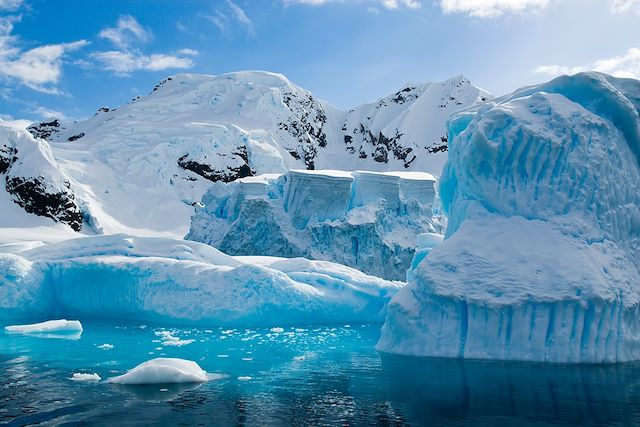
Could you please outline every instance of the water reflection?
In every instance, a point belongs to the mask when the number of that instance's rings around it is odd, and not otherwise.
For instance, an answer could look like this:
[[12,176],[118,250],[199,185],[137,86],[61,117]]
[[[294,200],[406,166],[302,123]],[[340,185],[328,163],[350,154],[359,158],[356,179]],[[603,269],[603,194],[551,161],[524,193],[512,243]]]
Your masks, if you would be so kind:
[[391,405],[403,415],[406,421],[412,424],[451,423],[460,422],[486,423],[499,421],[510,424],[552,423],[572,425],[597,424],[640,424],[640,407],[638,403],[640,396],[640,364],[632,364],[605,366],[548,365],[536,364],[411,358],[390,356],[382,356],[383,377],[388,386],[388,397]]

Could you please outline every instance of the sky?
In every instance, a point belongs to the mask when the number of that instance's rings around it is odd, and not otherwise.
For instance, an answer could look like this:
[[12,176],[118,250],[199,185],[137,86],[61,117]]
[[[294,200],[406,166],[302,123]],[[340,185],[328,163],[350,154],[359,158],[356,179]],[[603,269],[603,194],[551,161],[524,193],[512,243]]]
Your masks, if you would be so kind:
[[640,78],[640,0],[207,0],[122,0],[118,1],[78,0],[53,1],[35,0],[0,0],[0,120],[45,120],[53,117],[75,121],[91,116],[102,106],[115,107],[149,91],[164,77],[182,72],[216,74],[252,69],[279,72],[320,99],[344,109],[388,95],[408,82],[441,81],[460,74],[497,96],[524,86],[548,80],[557,75],[596,70],[624,77]]

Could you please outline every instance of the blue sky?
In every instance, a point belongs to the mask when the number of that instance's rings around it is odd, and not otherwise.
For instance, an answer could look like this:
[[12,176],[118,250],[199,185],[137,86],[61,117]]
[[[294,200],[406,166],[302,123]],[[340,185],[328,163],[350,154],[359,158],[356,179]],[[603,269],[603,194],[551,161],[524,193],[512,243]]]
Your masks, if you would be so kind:
[[385,95],[407,82],[439,81],[463,73],[474,83],[497,95],[565,73],[594,69],[623,76],[640,78],[640,0],[216,0],[202,1],[134,0],[110,1],[76,0],[54,1],[32,0],[0,0],[0,118],[38,120],[54,115],[77,120],[91,115],[101,106],[117,106],[138,95],[146,95],[163,76],[184,72],[219,74],[244,69],[258,69],[280,72],[326,101],[344,109]]

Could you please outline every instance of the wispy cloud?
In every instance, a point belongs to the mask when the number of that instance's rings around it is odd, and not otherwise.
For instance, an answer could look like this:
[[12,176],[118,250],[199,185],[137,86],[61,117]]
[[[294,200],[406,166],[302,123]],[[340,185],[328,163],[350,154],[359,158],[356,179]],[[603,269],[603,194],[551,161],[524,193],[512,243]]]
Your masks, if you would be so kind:
[[[421,7],[421,0],[283,0],[285,6],[294,5],[301,5],[320,6],[339,3],[360,3],[367,4],[376,3],[387,9],[392,10],[404,7],[411,9],[417,9]],[[367,8],[371,13],[373,9],[377,9],[370,6]]]
[[244,10],[238,4],[231,0],[226,0],[226,10],[217,9],[211,14],[207,14],[201,15],[210,22],[222,33],[229,34],[235,26],[240,26],[250,35],[255,35],[255,31],[253,22]]
[[533,72],[555,76],[566,74],[570,75],[585,71],[597,71],[620,77],[640,79],[640,49],[636,48],[631,48],[624,55],[607,58],[596,61],[592,64],[586,65],[571,66],[561,65],[545,65],[537,67]]
[[37,91],[50,94],[58,94],[62,93],[57,87],[62,75],[63,59],[66,54],[86,46],[89,42],[85,40],[79,40],[75,42],[43,45],[27,50],[22,50],[18,45],[18,38],[12,34],[15,22],[20,21],[20,16],[0,17],[0,77],[6,80],[18,83]]
[[441,8],[445,14],[456,13],[461,13],[476,17],[487,18],[500,16],[508,12],[522,12],[526,10],[540,10],[547,7],[550,0],[439,0]]
[[140,42],[145,43],[149,41],[153,38],[153,33],[139,24],[135,18],[129,15],[125,15],[120,17],[119,18],[115,27],[108,27],[101,30],[99,34],[100,38],[106,39],[113,43],[117,47],[123,49],[129,48],[132,45]]

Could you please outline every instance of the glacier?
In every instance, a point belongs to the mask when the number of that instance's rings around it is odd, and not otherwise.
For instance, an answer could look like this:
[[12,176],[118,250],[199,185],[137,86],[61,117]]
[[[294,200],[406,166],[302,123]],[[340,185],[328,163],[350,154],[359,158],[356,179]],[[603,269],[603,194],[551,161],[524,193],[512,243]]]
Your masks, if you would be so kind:
[[428,173],[412,172],[380,172],[320,170],[294,170],[281,175],[271,174],[239,179],[231,183],[216,183],[211,186],[193,216],[188,239],[209,244],[230,255],[245,256],[301,257],[334,262],[358,269],[368,274],[391,280],[404,280],[413,258],[418,235],[425,233],[443,233],[443,228],[435,187],[436,179]]
[[351,268],[327,262],[298,259],[256,258],[234,258],[204,244],[165,237],[142,237],[120,234],[70,239],[12,253],[0,253],[0,320],[6,323],[17,320],[36,320],[56,318],[80,318],[129,319],[143,322],[201,326],[260,326],[326,324],[345,322],[383,322],[388,301],[404,284],[369,276]]
[[640,360],[640,191],[640,82],[596,73],[584,73],[525,88],[454,116],[449,122],[450,154],[439,187],[443,210],[449,217],[444,242],[432,246],[427,235],[408,275],[408,285],[393,297],[377,348],[383,352],[421,356],[568,363],[610,363]]

